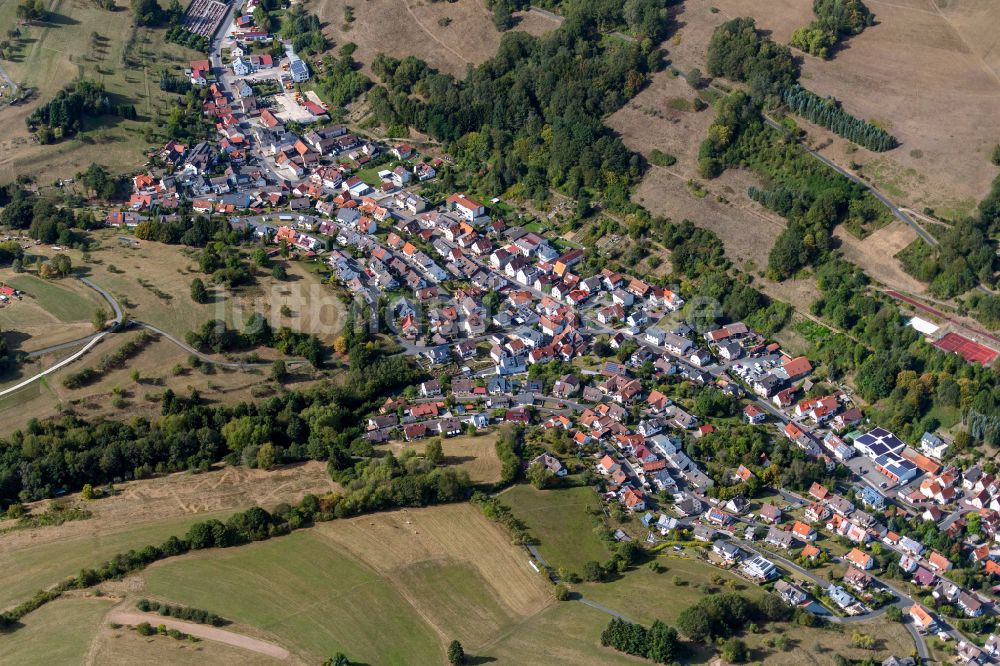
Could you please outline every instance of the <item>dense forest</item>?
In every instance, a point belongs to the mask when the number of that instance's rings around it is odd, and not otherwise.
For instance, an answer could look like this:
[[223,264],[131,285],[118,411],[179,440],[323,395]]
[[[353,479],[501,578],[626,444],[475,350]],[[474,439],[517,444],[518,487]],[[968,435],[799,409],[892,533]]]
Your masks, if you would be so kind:
[[369,91],[368,98],[373,113],[383,124],[412,126],[448,143],[460,169],[475,175],[472,189],[496,195],[512,190],[528,198],[545,199],[551,186],[575,197],[603,194],[612,207],[631,208],[629,189],[645,167],[640,156],[629,151],[602,123],[602,117],[618,109],[643,86],[649,74],[661,64],[661,53],[655,48],[602,36],[593,7],[572,5],[561,28],[537,38],[521,32],[506,33],[494,58],[471,70],[462,82],[431,69],[423,61],[379,56],[372,68],[384,84]]
[[[974,217],[965,217],[948,226],[940,226],[936,234],[938,244],[932,247],[920,238],[899,253],[898,257],[904,270],[921,281],[928,282],[930,291],[937,296],[947,298],[963,294],[980,283],[994,288],[997,284],[996,272],[1000,267],[993,238],[1000,230],[1000,175],[994,181],[990,192],[980,204]],[[996,297],[980,296],[972,304],[987,322],[997,320]]]
[[812,55],[825,59],[831,57],[835,47],[841,39],[858,34],[874,23],[874,17],[861,0],[814,0],[813,9],[816,19],[808,25],[797,29],[791,36],[791,45]]
[[885,130],[846,112],[837,101],[831,98],[822,98],[797,84],[785,88],[782,92],[782,100],[791,111],[857,144],[876,152],[881,152],[895,148],[898,144],[897,140]]
[[377,408],[381,396],[417,382],[421,376],[403,357],[382,352],[368,336],[365,327],[347,326],[346,341],[351,368],[344,381],[335,385],[327,383],[304,392],[291,392],[259,402],[225,406],[205,404],[196,392],[181,397],[168,389],[159,397],[162,417],[151,421],[140,417],[124,422],[93,420],[71,415],[44,421],[32,420],[25,429],[0,442],[0,505],[51,497],[59,491],[80,489],[85,483],[102,484],[120,479],[142,478],[153,473],[207,468],[210,464],[224,459],[255,464],[262,449],[277,463],[311,459],[327,461],[330,469],[345,484],[363,473],[352,456],[370,454],[370,447],[363,438],[363,417]]
[[585,3],[577,1],[564,2],[560,0],[542,0],[538,2],[527,0],[486,0],[486,6],[492,13],[494,26],[499,30],[506,30],[514,26],[512,12],[517,11],[526,11],[533,5],[565,14],[579,11],[581,5],[586,4],[586,10],[591,13],[599,30],[606,33],[621,32],[656,45],[665,38],[669,22],[669,6],[679,4],[678,0],[589,0]]
[[753,18],[736,18],[722,24],[715,29],[709,41],[707,60],[708,71],[713,76],[720,76],[748,84],[751,97],[758,104],[771,100],[769,106],[777,106],[776,102],[784,89],[796,83],[800,73],[788,48],[759,35]]

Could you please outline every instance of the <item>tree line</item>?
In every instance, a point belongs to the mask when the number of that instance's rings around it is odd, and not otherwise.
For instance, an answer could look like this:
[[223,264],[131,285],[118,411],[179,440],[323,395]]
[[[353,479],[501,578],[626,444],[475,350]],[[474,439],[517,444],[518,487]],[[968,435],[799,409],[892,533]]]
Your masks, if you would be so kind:
[[848,113],[832,98],[822,98],[796,83],[783,89],[781,97],[785,105],[793,112],[857,144],[876,152],[883,152],[898,147],[898,140],[883,129]]
[[126,422],[84,418],[71,413],[49,420],[30,420],[26,428],[0,440],[0,506],[54,496],[57,492],[77,490],[87,483],[98,485],[121,479],[145,478],[155,473],[205,469],[222,459],[238,465],[245,457],[255,457],[263,445],[270,444],[277,464],[312,459],[324,461],[343,484],[362,474],[353,455],[368,456],[373,452],[363,436],[365,415],[378,408],[381,396],[417,382],[422,375],[402,356],[387,353],[374,344],[363,326],[344,334],[351,365],[342,384],[323,383],[304,392],[293,391],[258,403],[246,402],[231,406],[204,404],[196,392],[181,397],[168,390],[160,396],[161,416],[155,419],[136,417]]
[[214,613],[201,609],[152,601],[142,598],[136,604],[137,609],[143,612],[157,612],[161,615],[198,623],[220,627],[228,624],[227,620]]

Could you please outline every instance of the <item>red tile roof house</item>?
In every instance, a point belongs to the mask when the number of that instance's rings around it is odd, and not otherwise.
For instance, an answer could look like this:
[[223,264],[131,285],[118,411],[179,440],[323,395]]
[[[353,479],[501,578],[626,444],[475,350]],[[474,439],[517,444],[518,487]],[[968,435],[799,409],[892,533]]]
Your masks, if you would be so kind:
[[804,377],[810,373],[813,368],[806,357],[802,356],[786,361],[782,366],[788,376],[791,382]]
[[908,613],[918,628],[926,631],[935,625],[935,621],[928,611],[918,604],[915,604],[909,608]]
[[857,548],[853,548],[845,557],[846,560],[861,570],[866,570],[871,569],[874,565],[874,560],[870,555]]

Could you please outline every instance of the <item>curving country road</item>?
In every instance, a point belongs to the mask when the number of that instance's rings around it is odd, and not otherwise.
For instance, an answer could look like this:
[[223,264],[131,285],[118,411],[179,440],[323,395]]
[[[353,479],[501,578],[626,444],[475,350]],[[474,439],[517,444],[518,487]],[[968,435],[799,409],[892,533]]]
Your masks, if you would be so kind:
[[[30,359],[83,345],[84,347],[51,367],[36,374],[11,387],[0,391],[0,398],[13,393],[81,358],[101,340],[119,327],[125,320],[124,312],[115,298],[106,290],[84,277],[77,277],[81,282],[98,292],[110,305],[114,313],[113,326],[82,338],[54,345],[25,354]],[[136,320],[129,320],[129,323],[149,330],[161,336],[191,355],[195,356],[206,363],[226,368],[241,370],[254,367],[270,367],[270,362],[241,362],[221,361],[201,352],[175,336],[150,324]]]

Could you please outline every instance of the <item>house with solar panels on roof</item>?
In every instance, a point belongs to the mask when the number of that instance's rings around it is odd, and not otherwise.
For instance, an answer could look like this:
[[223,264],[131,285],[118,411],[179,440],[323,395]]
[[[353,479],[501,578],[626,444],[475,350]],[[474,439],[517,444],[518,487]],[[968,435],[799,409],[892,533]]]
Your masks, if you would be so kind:
[[905,483],[914,478],[919,472],[918,468],[910,461],[902,457],[902,452],[906,444],[892,433],[880,427],[876,427],[854,439],[853,443],[858,452],[872,460],[877,470],[895,484]]

